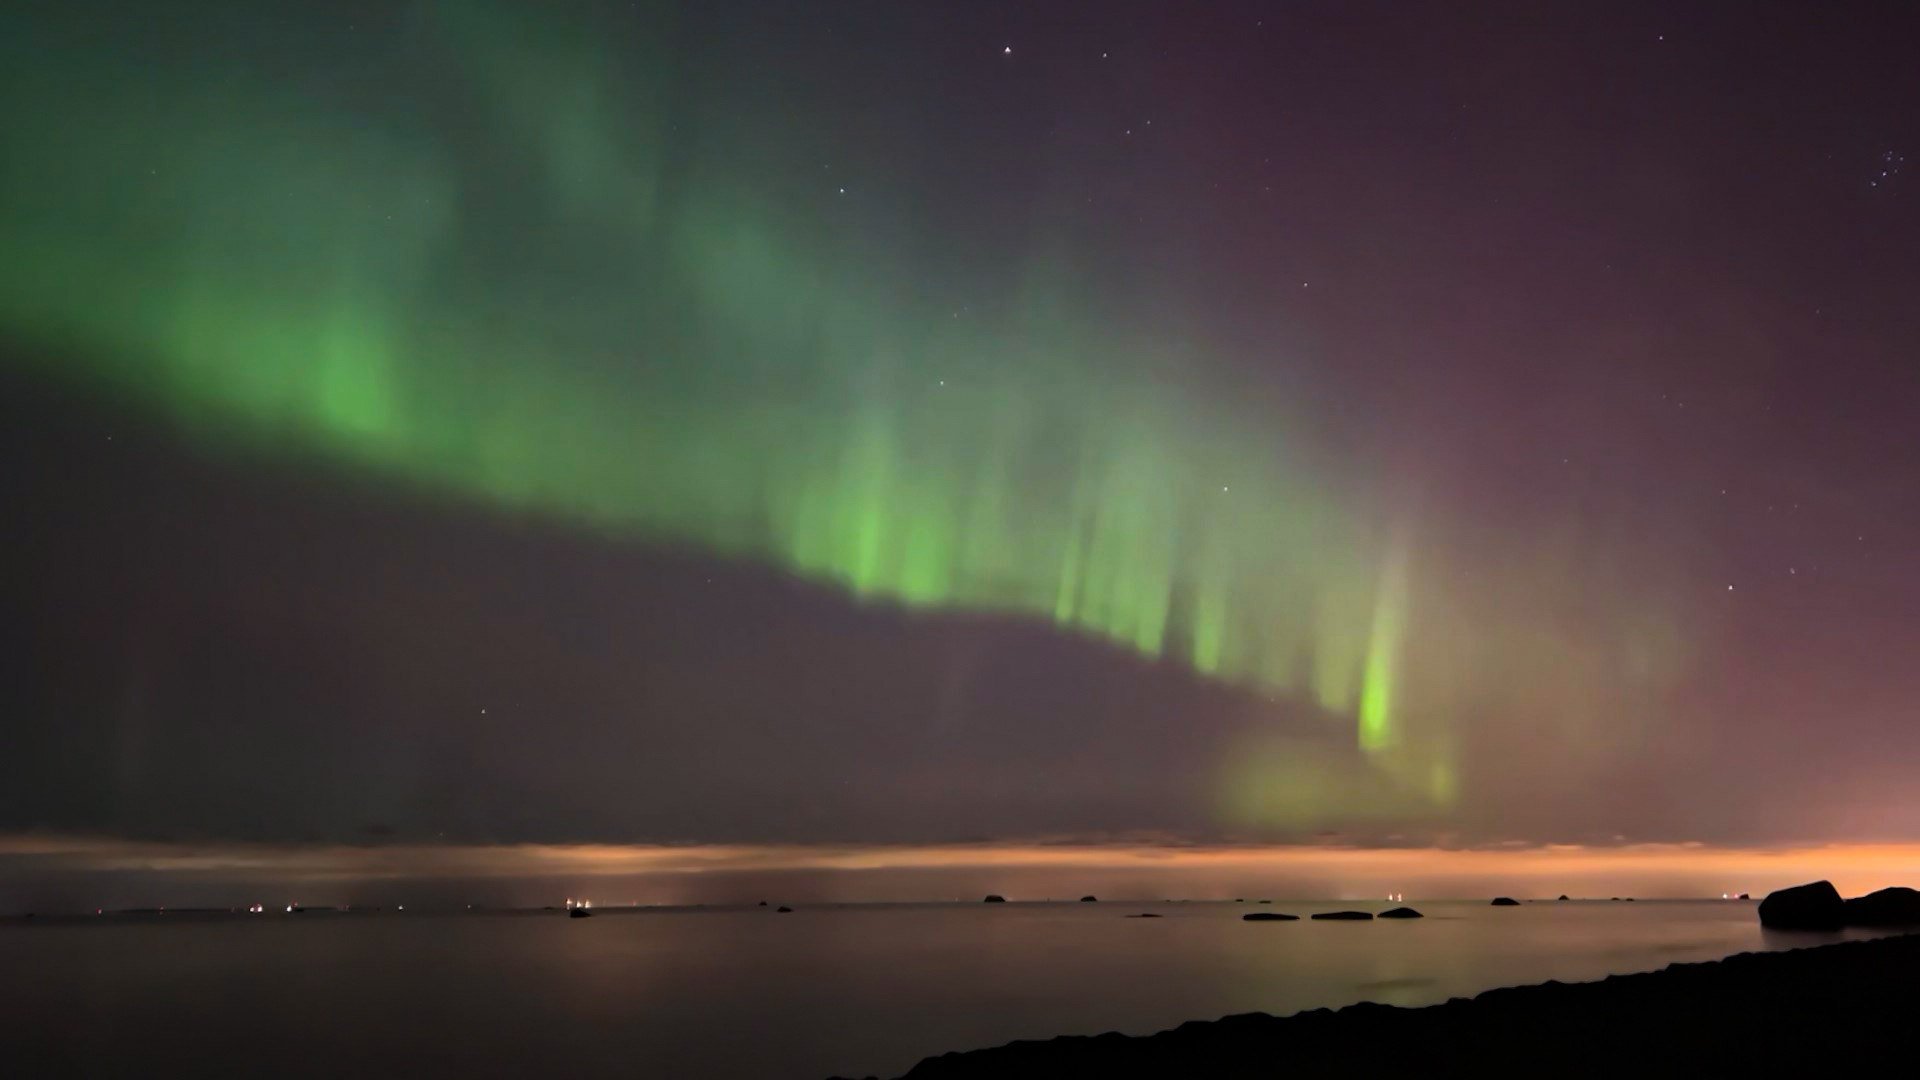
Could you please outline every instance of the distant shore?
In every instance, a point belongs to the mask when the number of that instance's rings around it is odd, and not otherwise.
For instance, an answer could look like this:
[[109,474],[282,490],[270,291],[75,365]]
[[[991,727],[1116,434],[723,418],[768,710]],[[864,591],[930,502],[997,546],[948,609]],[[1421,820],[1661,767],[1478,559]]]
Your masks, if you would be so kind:
[[1771,1075],[1788,1066],[1831,1070],[1911,1064],[1915,1006],[1911,987],[1920,967],[1920,934],[1736,956],[1574,985],[1555,982],[1501,989],[1428,1007],[1404,1008],[1367,1003],[1282,1017],[1256,1013],[1188,1023],[1150,1036],[1066,1036],[926,1058],[905,1075],[912,1080],[945,1080],[956,1077],[1270,1077],[1280,1075],[1490,1075],[1594,1076],[1671,1075],[1682,1069],[1721,1076],[1740,1069]]

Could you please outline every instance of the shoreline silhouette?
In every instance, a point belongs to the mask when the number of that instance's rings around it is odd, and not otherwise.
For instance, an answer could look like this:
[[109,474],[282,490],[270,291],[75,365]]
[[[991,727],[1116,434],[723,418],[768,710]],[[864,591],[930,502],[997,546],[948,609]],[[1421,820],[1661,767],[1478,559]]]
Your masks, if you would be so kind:
[[1279,1016],[1251,1013],[1188,1023],[1151,1035],[1063,1036],[925,1057],[902,1080],[944,1080],[967,1077],[1244,1076],[1361,1074],[1378,1069],[1402,1070],[1398,1075],[1547,1074],[1558,1076],[1665,1074],[1696,1068],[1722,1075],[1741,1069],[1771,1074],[1788,1067],[1887,1066],[1910,1056],[1910,973],[1920,966],[1920,933],[1818,945],[1781,951],[1740,953],[1717,961],[1673,964],[1658,970],[1580,983],[1548,982],[1504,988],[1417,1009],[1370,1003]]

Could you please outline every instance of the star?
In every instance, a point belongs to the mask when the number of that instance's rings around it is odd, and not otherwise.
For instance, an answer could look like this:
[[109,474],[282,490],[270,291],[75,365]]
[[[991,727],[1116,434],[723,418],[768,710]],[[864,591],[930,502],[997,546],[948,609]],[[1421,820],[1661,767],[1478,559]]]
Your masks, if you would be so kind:
[[1013,50],[1011,46],[1012,45],[1008,45],[1003,48],[1003,55],[1011,56]]

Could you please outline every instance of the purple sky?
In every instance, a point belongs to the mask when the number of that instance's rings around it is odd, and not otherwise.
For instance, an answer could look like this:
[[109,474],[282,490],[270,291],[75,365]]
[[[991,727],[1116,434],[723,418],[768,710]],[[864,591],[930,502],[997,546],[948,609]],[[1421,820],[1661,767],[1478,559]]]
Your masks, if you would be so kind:
[[[923,205],[929,249],[902,256],[901,273],[934,265],[985,292],[1016,277],[1000,241],[1045,229],[1100,266],[1101,306],[1136,309],[1193,345],[1195,386],[1260,388],[1314,415],[1314,453],[1367,468],[1366,502],[1423,509],[1426,552],[1447,574],[1422,586],[1470,621],[1517,627],[1510,668],[1482,662],[1446,723],[1460,762],[1459,789],[1441,806],[1389,806],[1352,743],[1318,742],[1319,703],[1274,699],[1024,617],[898,610],[746,560],[501,511],[360,471],[221,454],[131,401],[45,374],[59,349],[0,325],[0,497],[13,512],[0,540],[0,834],[285,845],[648,844],[1302,843],[1390,847],[1701,842],[1730,847],[1919,841],[1920,685],[1920,184],[1920,69],[1909,56],[1920,23],[1910,5],[1273,4],[1063,5],[828,5],[802,26],[690,13],[688,70],[752,61],[811,87],[794,106],[851,161],[895,164],[888,198]],[[1323,781],[1284,822],[1224,813],[1222,786],[1279,731]],[[1584,671],[1579,647],[1603,627],[1646,626],[1625,644],[1662,672],[1657,694],[1628,693]],[[1431,683],[1455,660],[1439,620],[1407,662]],[[684,110],[775,108],[687,77]],[[16,882],[42,865],[0,854]]]

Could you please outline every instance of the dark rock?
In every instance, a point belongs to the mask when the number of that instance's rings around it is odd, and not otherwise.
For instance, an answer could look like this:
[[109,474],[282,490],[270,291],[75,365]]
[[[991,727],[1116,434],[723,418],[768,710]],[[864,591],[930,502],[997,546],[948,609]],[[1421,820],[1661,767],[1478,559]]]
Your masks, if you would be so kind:
[[1844,926],[1844,903],[1830,881],[1821,881],[1771,892],[1760,902],[1758,913],[1762,926],[1778,929],[1832,930]]
[[1920,925],[1920,891],[1903,887],[1890,887],[1856,898],[1843,901],[1843,916],[1846,925],[1869,927]]
[[1518,901],[1508,897],[1495,897],[1491,902],[1491,906],[1520,906]]
[[1569,896],[1565,894],[1562,894],[1557,897],[1557,901],[1569,901]]
[[1418,1009],[1364,1004],[1277,1017],[1254,1013],[1182,1024],[1152,1035],[1128,1037],[1116,1033],[1014,1042],[995,1048],[925,1058],[907,1073],[908,1080],[1021,1080],[1066,1077],[1272,1077],[1283,1068],[1289,1076],[1537,1076],[1547,1060],[1557,1075],[1614,1078],[1631,1075],[1760,1075],[1833,1074],[1839,1061],[1894,1075],[1911,1070],[1912,972],[1920,969],[1920,935],[1731,957],[1577,984],[1556,983],[1495,990]]
[[1273,902],[1269,899],[1264,899],[1257,901],[1260,904],[1270,904]]
[[1097,902],[1097,898],[1092,895],[1087,895],[1080,898],[1080,902],[1085,903],[1090,903]]
[[1311,918],[1315,920],[1346,921],[1370,921],[1376,917],[1371,913],[1362,911],[1336,911],[1311,914]]
[[1745,892],[1742,892],[1737,895],[1736,899],[1742,901],[1749,901],[1751,898],[1749,893]]
[[776,913],[790,913],[794,910],[788,906],[783,905],[776,908]]
[[769,906],[767,901],[763,900],[757,903],[759,907],[765,907]]
[[996,894],[991,894],[984,897],[983,903],[1002,903],[1006,902],[1003,896]]
[[1248,913],[1242,916],[1243,921],[1298,921],[1299,916],[1283,913]]
[[1376,918],[1387,919],[1415,919],[1424,918],[1423,914],[1415,909],[1403,906],[1379,913]]
[[576,919],[591,917],[593,913],[587,908],[576,907],[569,910],[569,917]]
[[1164,917],[1154,913],[1141,913],[1123,916],[1127,918],[1155,919]]

